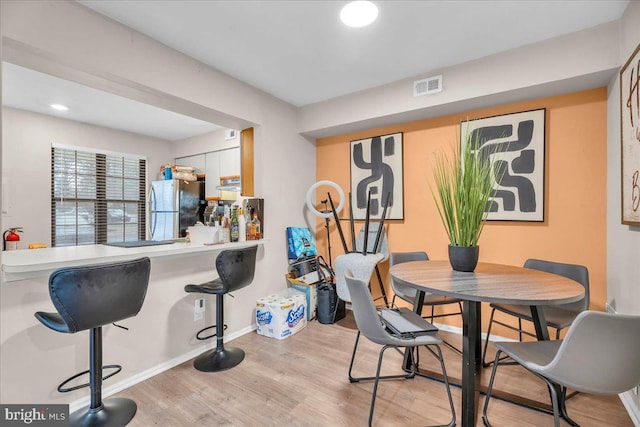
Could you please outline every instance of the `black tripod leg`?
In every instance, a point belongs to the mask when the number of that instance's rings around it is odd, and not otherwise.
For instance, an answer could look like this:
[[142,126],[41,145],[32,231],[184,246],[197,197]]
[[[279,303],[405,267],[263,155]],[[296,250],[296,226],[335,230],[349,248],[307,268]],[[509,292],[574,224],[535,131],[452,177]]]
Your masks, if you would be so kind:
[[375,270],[380,287],[381,292],[383,300],[384,300],[385,307],[389,307],[389,305],[384,286],[379,269],[377,265],[376,264],[375,269]]
[[345,238],[342,229],[339,218],[336,211],[335,206],[331,197],[330,193],[327,193],[330,204],[334,219],[336,223],[336,226],[338,230],[341,241],[343,247],[344,253],[348,253],[349,252],[347,246]]

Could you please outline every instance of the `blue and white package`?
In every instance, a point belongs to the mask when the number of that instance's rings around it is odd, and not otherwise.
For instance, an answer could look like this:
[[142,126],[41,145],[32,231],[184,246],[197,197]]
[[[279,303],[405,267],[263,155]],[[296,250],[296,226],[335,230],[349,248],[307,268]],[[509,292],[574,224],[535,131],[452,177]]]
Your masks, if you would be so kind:
[[317,252],[316,246],[310,231],[308,227],[287,227],[288,255],[288,260],[295,260],[300,258],[316,256]]

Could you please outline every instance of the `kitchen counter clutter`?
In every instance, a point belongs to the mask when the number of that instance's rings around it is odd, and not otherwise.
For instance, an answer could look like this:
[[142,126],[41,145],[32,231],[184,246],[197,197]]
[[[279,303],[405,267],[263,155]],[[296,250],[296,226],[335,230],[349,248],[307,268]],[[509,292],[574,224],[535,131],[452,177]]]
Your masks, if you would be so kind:
[[237,248],[264,244],[264,240],[228,243],[212,245],[196,245],[191,243],[177,242],[169,244],[133,247],[120,247],[104,245],[89,245],[47,248],[31,250],[19,250],[2,252],[2,273],[4,282],[10,282],[38,277],[46,277],[55,269],[72,265],[78,266],[106,262],[134,259],[145,255],[151,259],[165,257],[179,257],[218,251],[230,248]]

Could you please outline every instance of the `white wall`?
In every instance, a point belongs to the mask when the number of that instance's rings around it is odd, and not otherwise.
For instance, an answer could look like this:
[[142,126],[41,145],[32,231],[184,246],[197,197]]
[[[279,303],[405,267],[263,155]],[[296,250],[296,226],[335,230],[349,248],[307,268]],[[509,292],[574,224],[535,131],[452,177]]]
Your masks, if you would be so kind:
[[2,161],[3,176],[8,182],[5,188],[9,212],[2,216],[0,229],[4,230],[10,227],[23,226],[24,232],[21,236],[21,248],[26,249],[29,243],[44,243],[51,246],[51,143],[107,150],[115,152],[145,156],[147,160],[147,181],[155,179],[154,171],[159,170],[160,165],[172,161],[169,141],[98,126],[91,125],[6,107],[3,110],[4,125],[2,129],[3,152]]
[[[640,262],[640,227],[621,224],[621,172],[620,85],[618,73],[608,86],[608,110],[607,197],[607,298],[610,305],[619,313],[640,314]],[[640,2],[631,1],[620,23],[619,60],[622,67],[640,43]],[[640,396],[631,392],[622,395],[622,400],[636,425],[640,425]]]
[[[3,59],[175,111],[235,129],[255,126],[255,196],[265,198],[266,243],[260,254],[254,283],[235,295],[224,314],[228,326],[227,335],[252,327],[255,299],[286,287],[284,276],[287,265],[285,227],[303,223],[303,209],[306,190],[315,182],[315,145],[297,134],[296,113],[293,107],[108,19],[74,2],[58,1],[37,2],[1,2],[2,13]],[[0,373],[2,403],[47,402],[65,403],[86,395],[86,391],[62,396],[55,393],[55,387],[66,375],[86,367],[87,335],[68,336],[48,331],[33,318],[34,309],[53,310],[46,292],[46,280],[8,283],[1,286]],[[197,257],[187,262],[153,263],[149,296],[139,318],[130,322],[141,328],[132,334],[120,334],[110,330],[103,345],[109,361],[125,364],[125,370],[111,381],[126,381],[193,348],[192,338],[199,325],[192,320],[193,300],[183,294],[183,285],[211,279],[214,274],[213,259]],[[210,303],[206,318],[213,319]],[[34,370],[38,364],[52,368]],[[43,221],[50,221],[48,212]]]
[[[620,90],[619,74],[610,82],[608,94],[608,178],[607,187],[608,191],[607,236],[608,253],[607,266],[607,299],[617,312],[640,314],[640,288],[638,279],[640,275],[640,227],[621,224],[621,181]],[[640,2],[631,1],[621,21],[619,50],[620,64],[623,65],[631,55],[640,42]]]

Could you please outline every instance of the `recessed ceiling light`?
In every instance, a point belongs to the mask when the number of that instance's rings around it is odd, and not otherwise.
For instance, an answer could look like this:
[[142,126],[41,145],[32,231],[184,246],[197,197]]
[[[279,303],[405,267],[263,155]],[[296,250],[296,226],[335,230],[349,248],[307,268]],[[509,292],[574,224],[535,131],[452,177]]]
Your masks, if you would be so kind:
[[56,110],[61,111],[65,111],[69,110],[69,107],[65,105],[59,104],[50,104],[50,107]]
[[364,1],[360,0],[358,1],[353,1],[345,5],[342,9],[340,14],[340,18],[345,25],[352,27],[362,27],[371,24],[378,17],[378,9],[376,5],[369,1]]

